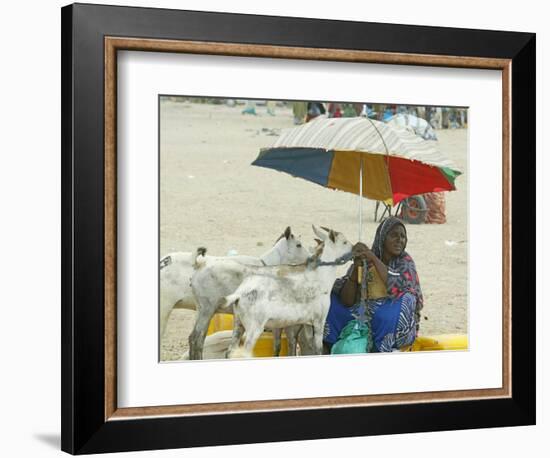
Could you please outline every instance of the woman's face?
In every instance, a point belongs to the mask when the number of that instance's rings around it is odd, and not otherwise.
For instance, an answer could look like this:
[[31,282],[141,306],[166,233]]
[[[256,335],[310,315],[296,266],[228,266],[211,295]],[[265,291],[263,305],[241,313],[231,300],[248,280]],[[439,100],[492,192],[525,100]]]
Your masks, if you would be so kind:
[[404,227],[400,224],[396,224],[388,233],[385,240],[384,245],[384,255],[392,258],[400,255],[406,246],[407,240],[406,233]]

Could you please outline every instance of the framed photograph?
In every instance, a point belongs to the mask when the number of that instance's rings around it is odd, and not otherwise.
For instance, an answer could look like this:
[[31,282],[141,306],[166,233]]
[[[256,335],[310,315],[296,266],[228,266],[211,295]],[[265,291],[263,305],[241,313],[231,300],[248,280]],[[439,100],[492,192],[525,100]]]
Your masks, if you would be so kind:
[[535,260],[535,225],[535,155],[535,34],[524,33],[75,4],[62,10],[62,450],[78,454],[535,424]]

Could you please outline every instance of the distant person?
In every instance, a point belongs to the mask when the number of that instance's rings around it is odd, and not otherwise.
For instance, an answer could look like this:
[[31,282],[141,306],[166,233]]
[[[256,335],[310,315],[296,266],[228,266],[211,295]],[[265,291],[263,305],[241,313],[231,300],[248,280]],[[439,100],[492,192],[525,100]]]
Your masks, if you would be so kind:
[[455,129],[459,127],[458,118],[456,109],[449,109],[448,114],[448,128],[451,129]]
[[344,104],[343,117],[355,117],[359,115],[356,110],[355,105],[356,104]]
[[354,116],[358,116],[357,117],[361,116],[362,113],[364,108],[364,104],[360,103],[354,103],[353,105],[352,103],[354,110]]
[[441,126],[443,129],[447,129],[450,128],[449,121],[450,108],[444,107],[442,108],[441,109],[441,115],[442,113],[441,120]]
[[430,193],[426,193],[422,195],[426,203],[427,209],[428,210],[425,216],[425,224],[446,224],[446,211],[445,192],[432,192]]
[[442,128],[441,115],[441,108],[437,108],[433,110],[429,121],[433,128],[436,129],[440,129]]
[[367,117],[372,119],[376,119],[376,117],[377,113],[375,112],[374,108],[367,104],[365,104],[364,107],[363,112],[362,110],[361,116]]
[[267,101],[266,106],[266,110],[268,115],[273,116],[275,116],[276,101]]
[[319,102],[309,102],[307,105],[307,109],[306,122],[308,122],[312,120],[321,115],[325,114],[326,112],[325,108],[323,104]]
[[337,103],[329,103],[328,106],[328,114],[329,118],[341,118],[343,114],[342,113],[342,109],[341,104]]
[[293,110],[294,124],[296,125],[300,125],[305,123],[306,122],[307,110],[307,102],[293,102],[292,104]]
[[242,111],[242,114],[254,115],[258,114],[256,112],[256,102],[253,100],[248,100],[245,107]]
[[467,123],[466,113],[467,113],[466,109],[460,109],[459,112],[459,123],[461,128],[465,128]]
[[390,107],[388,107],[390,106],[386,107],[382,117],[382,121],[385,122],[389,121],[394,115],[394,113]]
[[426,107],[422,107],[420,106],[416,108],[416,115],[420,118],[427,120],[427,114]]
[[381,121],[382,119],[385,108],[385,105],[378,104],[374,104],[372,107],[372,109],[374,113],[374,119]]

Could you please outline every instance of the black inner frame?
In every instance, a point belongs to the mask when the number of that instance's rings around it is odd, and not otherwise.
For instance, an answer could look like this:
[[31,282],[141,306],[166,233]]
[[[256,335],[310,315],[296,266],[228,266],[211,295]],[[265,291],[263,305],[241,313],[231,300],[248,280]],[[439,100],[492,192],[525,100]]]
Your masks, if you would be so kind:
[[[508,32],[233,14],[76,4],[62,8],[62,358],[62,450],[74,454],[281,441],[535,424],[535,258],[519,254],[535,252],[536,229],[534,224],[521,224],[535,219],[536,176],[535,169],[535,34]],[[512,276],[514,283],[512,294],[512,398],[505,399],[441,402],[328,409],[229,414],[105,421],[104,416],[104,279],[104,39],[110,36],[237,43],[512,59],[512,197],[512,206],[522,210],[512,214]]]

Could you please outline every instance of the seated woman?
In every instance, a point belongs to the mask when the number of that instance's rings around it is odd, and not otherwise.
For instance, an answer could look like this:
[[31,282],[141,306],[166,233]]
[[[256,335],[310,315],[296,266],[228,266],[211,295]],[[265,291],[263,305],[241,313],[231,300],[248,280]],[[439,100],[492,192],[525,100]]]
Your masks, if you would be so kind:
[[[358,243],[353,247],[354,263],[343,278],[336,280],[331,297],[331,305],[325,327],[324,341],[329,346],[335,343],[341,331],[350,320],[354,318],[351,307],[359,303],[361,295],[361,282],[358,278],[358,266],[362,265],[364,260],[368,260],[369,278],[366,316],[370,321],[373,345],[372,352],[390,352],[396,349],[413,343],[419,327],[420,311],[423,306],[423,298],[414,261],[406,251],[407,235],[403,222],[395,217],[388,217],[378,226],[371,251],[365,244]],[[382,291],[378,287],[381,283]]]

